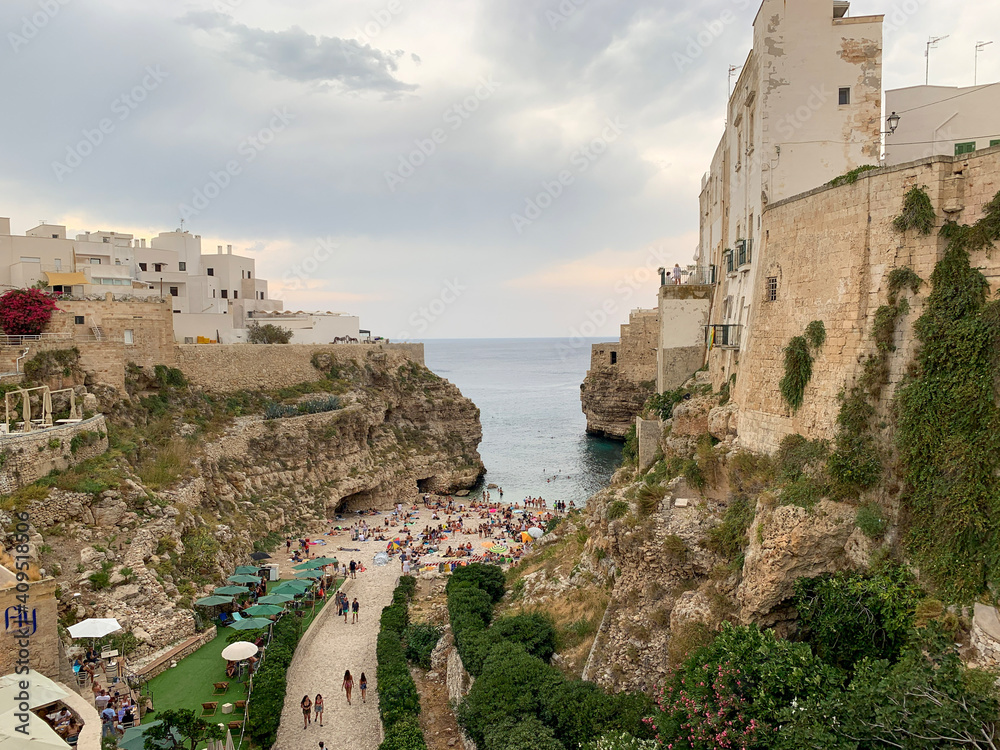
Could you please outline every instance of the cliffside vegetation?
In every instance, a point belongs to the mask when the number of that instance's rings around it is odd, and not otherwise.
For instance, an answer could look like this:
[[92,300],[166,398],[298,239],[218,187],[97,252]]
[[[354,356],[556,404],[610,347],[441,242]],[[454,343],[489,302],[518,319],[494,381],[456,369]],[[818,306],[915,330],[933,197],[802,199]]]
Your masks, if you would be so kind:
[[911,374],[898,390],[896,402],[899,419],[897,438],[905,483],[903,499],[907,513],[909,550],[922,571],[951,598],[969,603],[988,590],[995,596],[1000,587],[1000,413],[997,403],[997,385],[1000,368],[1000,302],[987,299],[989,284],[981,272],[970,265],[970,253],[990,248],[1000,237],[1000,193],[990,202],[982,219],[970,226],[946,224],[941,233],[948,243],[943,258],[935,267],[925,311],[914,326],[919,348]]
[[821,348],[826,339],[826,330],[822,321],[814,320],[809,323],[803,336],[794,336],[784,350],[784,363],[785,373],[779,385],[782,396],[786,403],[795,411],[803,404],[805,388],[812,376],[813,352]]

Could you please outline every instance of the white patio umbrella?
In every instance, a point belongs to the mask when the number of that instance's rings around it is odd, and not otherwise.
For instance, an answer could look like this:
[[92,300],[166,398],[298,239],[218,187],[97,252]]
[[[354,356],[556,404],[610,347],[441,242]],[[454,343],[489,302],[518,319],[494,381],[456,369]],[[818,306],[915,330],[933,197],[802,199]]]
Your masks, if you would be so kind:
[[26,737],[23,732],[18,732],[16,727],[23,723],[14,715],[20,711],[15,709],[0,715],[0,750],[69,750],[69,744],[64,740],[42,719],[29,712],[29,733]]
[[527,533],[531,536],[536,539],[541,538],[544,534],[543,529],[536,527],[532,527],[528,529]]
[[89,618],[67,628],[70,635],[73,639],[85,638],[101,638],[122,629],[122,627],[115,618]]
[[235,750],[235,747],[232,735],[231,730],[227,729],[227,732],[225,744],[225,750]]
[[259,650],[256,644],[245,641],[236,641],[225,648],[221,653],[222,658],[231,661],[238,661],[246,659],[256,654]]
[[28,704],[29,708],[33,709],[59,701],[67,697],[68,693],[55,682],[34,670],[30,670],[26,675],[11,674],[0,677],[0,714],[15,709],[21,701],[16,696],[22,692],[18,683],[25,680],[30,684]]

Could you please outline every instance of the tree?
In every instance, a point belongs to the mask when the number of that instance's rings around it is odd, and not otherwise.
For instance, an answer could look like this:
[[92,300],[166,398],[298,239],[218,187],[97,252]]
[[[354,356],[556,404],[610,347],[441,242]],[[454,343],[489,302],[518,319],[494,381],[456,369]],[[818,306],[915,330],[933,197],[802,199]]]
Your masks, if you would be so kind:
[[225,738],[225,733],[221,726],[207,722],[199,717],[194,711],[186,709],[169,709],[161,712],[159,718],[161,723],[153,726],[145,732],[144,750],[181,750],[186,747],[190,750],[195,750],[198,744],[208,740],[220,740]]
[[8,336],[38,335],[46,328],[54,310],[58,309],[55,301],[50,295],[39,289],[32,288],[28,289],[12,289],[0,296],[0,327]]
[[292,331],[269,323],[262,325],[258,323],[253,323],[247,329],[248,342],[252,344],[289,344],[293,336]]

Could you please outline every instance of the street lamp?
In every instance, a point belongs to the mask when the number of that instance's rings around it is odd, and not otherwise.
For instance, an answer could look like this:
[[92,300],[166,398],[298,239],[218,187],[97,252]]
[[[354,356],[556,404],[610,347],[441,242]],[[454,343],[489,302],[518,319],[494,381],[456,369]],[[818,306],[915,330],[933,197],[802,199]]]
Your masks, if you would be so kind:
[[886,124],[889,129],[882,134],[888,135],[893,134],[898,126],[900,119],[900,117],[894,110],[886,120]]

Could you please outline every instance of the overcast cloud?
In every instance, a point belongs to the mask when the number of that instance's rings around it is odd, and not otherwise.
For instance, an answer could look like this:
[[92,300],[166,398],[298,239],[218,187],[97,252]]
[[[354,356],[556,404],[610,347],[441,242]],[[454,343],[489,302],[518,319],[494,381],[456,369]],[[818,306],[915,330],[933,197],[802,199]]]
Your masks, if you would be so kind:
[[[206,252],[223,243],[253,256],[289,309],[342,309],[362,315],[362,326],[391,337],[566,336],[596,319],[600,335],[615,336],[629,309],[655,304],[655,267],[690,262],[696,245],[699,183],[721,135],[729,67],[746,59],[757,3],[743,0],[690,3],[637,0],[300,0],[5,0],[0,6],[0,85],[5,101],[0,169],[0,212],[20,234],[42,219],[67,224],[70,231],[111,229],[148,237],[181,225],[203,236]],[[1000,29],[1000,6],[984,1],[910,0],[919,10],[885,36],[884,87],[922,84],[926,36],[949,34],[930,60],[933,84],[971,85],[974,44]],[[725,10],[733,14],[715,40],[681,71],[673,56]],[[69,153],[105,117],[115,128],[74,168]],[[234,159],[241,170],[207,206],[197,200],[198,192]],[[979,82],[1000,80],[1000,38],[980,56]],[[560,193],[530,224],[511,219],[543,190]],[[852,15],[892,12],[902,1],[854,0]],[[420,310],[443,298],[455,301],[432,320]],[[332,253],[317,250],[322,242],[338,246]],[[573,179],[559,187],[561,172]]]

